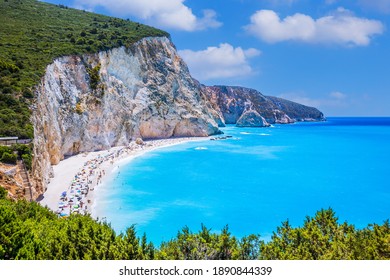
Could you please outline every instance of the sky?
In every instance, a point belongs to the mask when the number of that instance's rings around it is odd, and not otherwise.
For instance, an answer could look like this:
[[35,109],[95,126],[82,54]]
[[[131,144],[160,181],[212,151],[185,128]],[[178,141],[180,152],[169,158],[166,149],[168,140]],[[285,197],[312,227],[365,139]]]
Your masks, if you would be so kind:
[[153,26],[168,31],[179,53],[187,64],[193,77],[207,85],[233,85],[253,88],[266,95],[277,96],[318,108],[327,116],[390,116],[390,0],[202,0],[45,0],[45,2],[59,4],[131,20]]

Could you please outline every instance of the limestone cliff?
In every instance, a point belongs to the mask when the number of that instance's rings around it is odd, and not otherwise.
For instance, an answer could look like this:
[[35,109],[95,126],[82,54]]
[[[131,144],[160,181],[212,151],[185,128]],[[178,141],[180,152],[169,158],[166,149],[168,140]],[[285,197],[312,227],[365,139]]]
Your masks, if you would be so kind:
[[268,126],[275,123],[292,123],[296,121],[320,121],[324,120],[323,114],[317,109],[279,98],[267,96],[265,96],[256,90],[242,87],[218,86],[203,86],[203,90],[216,114],[227,124],[237,124],[237,126]]
[[186,136],[207,136],[220,132],[216,122],[218,114],[210,106],[199,84],[190,75],[187,66],[178,55],[174,46],[166,37],[143,39],[128,48],[122,47],[95,54],[80,56],[69,56],[58,58],[46,68],[45,74],[36,90],[37,99],[33,114],[34,132],[34,151],[33,176],[38,192],[42,193],[46,188],[50,175],[51,165],[56,164],[65,157],[82,152],[104,149],[114,146],[127,144],[131,140],[139,137],[144,139]]

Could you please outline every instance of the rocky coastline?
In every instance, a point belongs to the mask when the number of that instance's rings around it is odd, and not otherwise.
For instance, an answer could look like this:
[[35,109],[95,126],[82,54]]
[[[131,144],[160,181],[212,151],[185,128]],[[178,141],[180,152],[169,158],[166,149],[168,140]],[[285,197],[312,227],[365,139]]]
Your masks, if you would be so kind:
[[241,87],[219,86],[206,86],[201,84],[192,77],[185,62],[180,58],[173,43],[167,37],[149,37],[141,40],[127,48],[122,47],[89,55],[60,57],[47,67],[45,74],[35,91],[36,101],[33,109],[34,141],[34,156],[32,172],[34,195],[36,197],[45,192],[54,175],[53,166],[68,157],[82,153],[104,150],[117,146],[125,146],[137,138],[145,139],[165,139],[173,137],[204,137],[221,133],[219,129],[227,124],[234,124],[241,126],[266,127],[274,123],[292,123],[296,121],[323,121],[325,116],[317,109],[278,98],[266,96],[256,90]]

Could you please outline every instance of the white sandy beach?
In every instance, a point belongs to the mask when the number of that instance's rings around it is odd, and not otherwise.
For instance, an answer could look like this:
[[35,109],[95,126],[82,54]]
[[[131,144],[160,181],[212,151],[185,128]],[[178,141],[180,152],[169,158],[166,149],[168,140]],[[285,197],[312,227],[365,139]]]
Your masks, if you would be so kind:
[[184,138],[175,138],[145,141],[143,145],[139,145],[132,141],[128,146],[116,147],[102,151],[85,153],[73,156],[61,161],[58,165],[53,166],[54,176],[48,185],[47,191],[43,194],[43,198],[40,202],[41,205],[46,206],[62,216],[67,216],[71,213],[90,213],[95,216],[93,212],[96,205],[96,201],[94,201],[94,196],[95,188],[103,187],[104,178],[106,174],[111,174],[113,169],[120,165],[127,163],[136,157],[153,150],[178,144],[190,141],[199,141],[208,140],[208,137],[188,137]]

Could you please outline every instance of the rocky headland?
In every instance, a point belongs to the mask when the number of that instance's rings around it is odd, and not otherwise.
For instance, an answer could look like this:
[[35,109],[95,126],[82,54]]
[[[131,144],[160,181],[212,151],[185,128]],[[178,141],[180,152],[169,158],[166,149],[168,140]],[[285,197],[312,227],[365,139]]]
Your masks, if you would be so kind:
[[316,108],[310,107],[280,98],[267,96],[254,89],[241,87],[225,86],[203,86],[206,95],[212,107],[217,113],[224,124],[236,124],[237,126],[262,127],[268,126],[275,123],[284,124],[293,123],[297,121],[321,121],[325,120],[323,113]]

